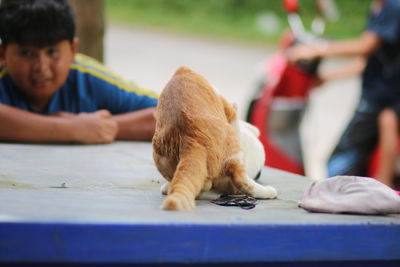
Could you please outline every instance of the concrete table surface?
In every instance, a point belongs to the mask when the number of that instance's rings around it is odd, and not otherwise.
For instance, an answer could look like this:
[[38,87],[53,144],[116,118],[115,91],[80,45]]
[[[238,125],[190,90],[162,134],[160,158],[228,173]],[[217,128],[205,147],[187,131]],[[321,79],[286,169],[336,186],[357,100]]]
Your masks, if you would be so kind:
[[0,262],[10,262],[117,263],[165,263],[188,262],[194,263],[255,262],[381,261],[400,263],[400,215],[369,216],[310,213],[298,207],[298,202],[304,190],[313,181],[304,177],[268,168],[263,169],[260,183],[274,185],[278,191],[278,198],[274,200],[260,200],[254,209],[246,210],[236,207],[222,207],[209,202],[219,196],[214,193],[207,193],[196,201],[197,209],[191,212],[179,212],[163,211],[159,208],[164,197],[160,193],[160,186],[165,182],[153,164],[150,142],[117,142],[107,145],[66,145],[0,144]]

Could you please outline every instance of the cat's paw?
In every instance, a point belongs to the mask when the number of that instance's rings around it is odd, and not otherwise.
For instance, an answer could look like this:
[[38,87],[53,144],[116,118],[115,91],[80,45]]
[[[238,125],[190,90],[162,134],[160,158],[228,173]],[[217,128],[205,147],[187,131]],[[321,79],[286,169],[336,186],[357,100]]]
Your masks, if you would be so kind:
[[277,191],[274,187],[270,186],[265,186],[258,184],[254,187],[252,194],[251,195],[256,198],[261,199],[273,199],[277,197]]
[[162,185],[160,189],[161,194],[163,195],[167,195],[168,193],[169,187],[169,183],[166,183]]
[[195,209],[195,201],[193,200],[188,200],[188,199],[178,195],[168,195],[161,206],[161,209],[166,210],[186,211],[190,211]]

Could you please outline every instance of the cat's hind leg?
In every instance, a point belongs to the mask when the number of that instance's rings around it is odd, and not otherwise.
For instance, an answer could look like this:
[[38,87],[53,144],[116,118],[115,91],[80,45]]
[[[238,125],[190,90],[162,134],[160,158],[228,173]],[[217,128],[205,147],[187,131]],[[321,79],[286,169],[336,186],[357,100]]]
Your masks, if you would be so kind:
[[247,173],[243,164],[239,153],[237,156],[233,157],[226,162],[226,167],[227,175],[231,177],[233,183],[238,190],[245,194],[256,198],[263,199],[272,199],[277,197],[277,192],[275,188],[271,186],[266,186],[259,184],[252,179],[248,177]]
[[207,152],[205,148],[194,141],[190,144],[186,145],[181,153],[179,162],[174,175],[169,185],[168,194],[163,203],[161,208],[165,210],[193,210],[195,207],[195,199],[205,187],[205,182],[207,175]]

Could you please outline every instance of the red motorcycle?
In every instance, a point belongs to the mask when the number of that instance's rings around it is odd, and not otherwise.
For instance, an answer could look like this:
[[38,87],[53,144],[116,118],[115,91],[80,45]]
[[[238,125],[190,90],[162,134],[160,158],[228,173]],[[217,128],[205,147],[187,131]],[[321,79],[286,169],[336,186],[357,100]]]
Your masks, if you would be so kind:
[[295,0],[284,0],[283,3],[287,14],[290,30],[283,35],[281,42],[281,50],[265,63],[263,77],[265,77],[255,95],[251,101],[247,113],[247,121],[259,128],[260,132],[260,139],[267,152],[265,165],[299,174],[304,174],[299,133],[299,126],[308,98],[309,91],[318,83],[317,71],[322,59],[292,63],[288,61],[285,55],[285,49],[299,43],[314,43],[323,41],[320,37],[323,32],[326,20],[337,16],[335,3],[331,0],[316,0],[317,17],[312,24],[312,32],[306,31],[299,15],[299,3]]

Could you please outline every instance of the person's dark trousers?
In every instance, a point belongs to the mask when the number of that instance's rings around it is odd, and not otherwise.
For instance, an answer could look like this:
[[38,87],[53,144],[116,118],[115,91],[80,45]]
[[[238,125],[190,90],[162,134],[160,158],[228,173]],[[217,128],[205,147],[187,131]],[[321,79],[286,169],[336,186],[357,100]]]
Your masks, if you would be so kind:
[[380,112],[384,107],[381,105],[377,105],[368,101],[361,99],[353,116],[328,161],[328,177],[332,177],[338,175],[350,175],[365,176],[367,173],[368,163],[372,153],[378,142],[378,130],[377,119]]

